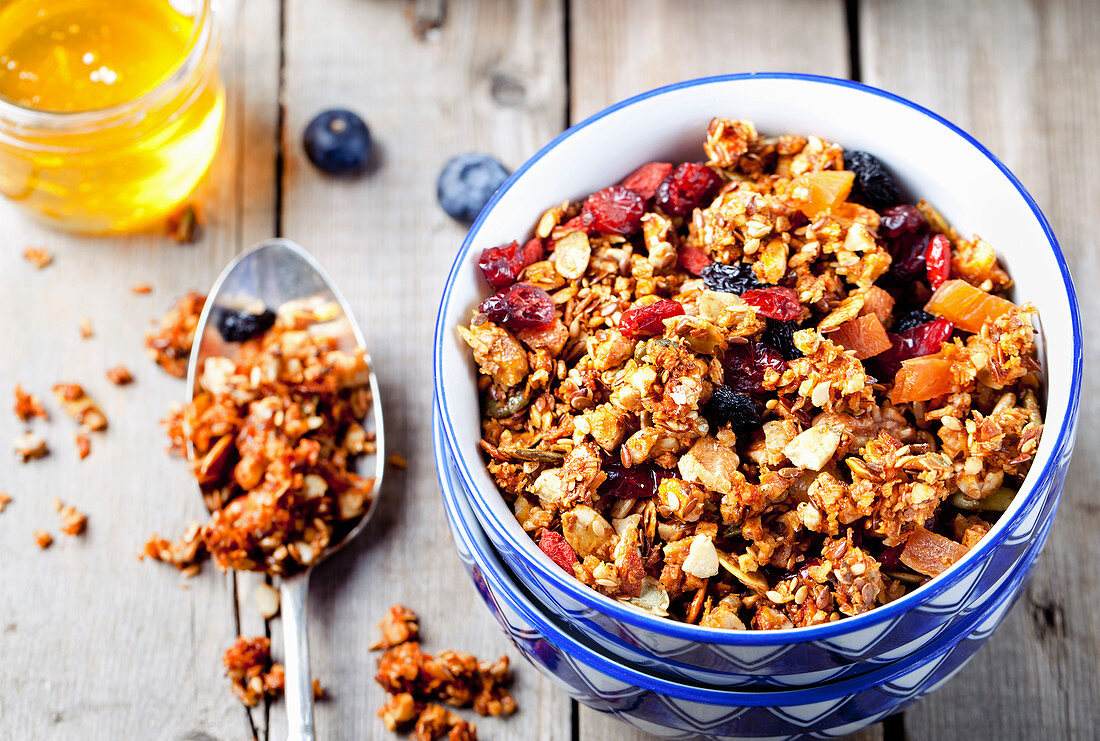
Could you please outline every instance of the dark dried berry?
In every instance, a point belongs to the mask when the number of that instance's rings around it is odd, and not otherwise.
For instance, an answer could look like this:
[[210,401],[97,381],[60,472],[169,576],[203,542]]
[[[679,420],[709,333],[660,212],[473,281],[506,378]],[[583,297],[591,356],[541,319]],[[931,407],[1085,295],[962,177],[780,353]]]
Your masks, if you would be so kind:
[[916,233],[928,226],[923,216],[916,207],[910,204],[901,204],[883,210],[880,215],[879,234],[884,237],[890,239],[895,238],[907,233]]
[[637,232],[641,227],[641,219],[645,212],[645,199],[635,191],[622,186],[612,186],[588,195],[582,206],[581,219],[589,231],[607,234],[629,235]]
[[720,176],[706,165],[688,162],[682,164],[670,173],[658,186],[654,202],[666,214],[673,217],[684,217],[690,215],[695,208],[709,204],[721,189],[723,182]]
[[727,351],[723,360],[725,384],[735,391],[757,394],[767,392],[764,386],[765,371],[769,368],[781,374],[786,368],[787,362],[778,351],[761,343],[751,341],[746,344],[731,346]]
[[701,248],[689,246],[681,246],[678,251],[678,260],[679,264],[684,270],[697,277],[702,275],[702,271],[713,262],[707,253]]
[[226,342],[239,343],[250,339],[264,332],[273,326],[276,316],[274,312],[265,309],[262,313],[257,314],[241,311],[220,310],[216,318],[216,326],[221,336]]
[[798,322],[794,321],[783,321],[772,319],[766,319],[767,328],[760,339],[763,343],[776,350],[788,361],[803,357],[803,353],[794,345],[793,334],[799,330]]
[[627,468],[616,460],[604,465],[602,469],[607,477],[599,490],[599,495],[619,499],[632,499],[652,497],[656,494],[660,481],[673,476],[673,472],[644,463]]
[[900,194],[896,181],[880,160],[867,152],[851,151],[844,154],[844,163],[845,169],[853,172],[855,176],[851,196],[852,200],[878,210],[897,204],[900,199]]
[[503,288],[516,282],[526,264],[525,254],[516,240],[510,243],[484,249],[478,261],[478,265],[486,281],[495,288]]
[[875,359],[882,378],[894,378],[903,361],[936,353],[950,336],[954,328],[952,323],[942,318],[937,318],[932,321],[909,329],[899,333],[887,333],[893,347],[878,355]]
[[923,310],[917,309],[908,312],[902,315],[895,320],[892,329],[893,333],[903,333],[913,328],[935,320],[935,316]]
[[559,566],[571,575],[573,574],[573,565],[579,562],[575,553],[562,534],[556,531],[548,530],[543,530],[538,543],[540,549],[545,553]]
[[714,263],[704,268],[701,272],[706,288],[715,291],[742,294],[746,291],[765,287],[767,284],[760,282],[750,264],[738,262],[733,264]]
[[675,316],[679,316],[685,313],[683,306],[678,302],[667,299],[662,299],[653,303],[635,307],[624,312],[620,320],[619,328],[623,335],[633,339],[664,334],[664,320]]
[[748,394],[735,391],[726,386],[719,386],[714,389],[712,396],[703,406],[702,413],[715,431],[728,423],[734,430],[746,430],[757,429],[762,425],[760,404]]
[[673,164],[664,162],[651,162],[639,168],[628,176],[621,182],[622,186],[635,191],[644,199],[648,201],[653,198],[659,185],[673,171]]
[[937,234],[930,239],[925,253],[926,271],[926,276],[930,287],[934,290],[944,283],[950,277],[951,261],[951,250],[950,243],[947,237],[941,234]]
[[792,289],[780,286],[773,286],[760,289],[749,290],[742,294],[742,300],[756,308],[757,313],[768,318],[784,321],[788,321],[800,318],[803,313],[803,308],[796,293]]
[[511,330],[533,329],[548,326],[554,319],[554,306],[552,298],[545,290],[526,283],[517,283],[509,287],[501,290],[485,299],[480,305],[478,310],[487,315],[491,321]]

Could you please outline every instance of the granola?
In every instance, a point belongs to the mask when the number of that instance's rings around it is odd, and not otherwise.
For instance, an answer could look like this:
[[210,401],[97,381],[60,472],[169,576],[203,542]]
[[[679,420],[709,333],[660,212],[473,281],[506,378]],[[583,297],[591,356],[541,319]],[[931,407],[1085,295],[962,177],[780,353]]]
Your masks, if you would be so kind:
[[[478,265],[497,292],[459,330],[479,368],[483,415],[481,444],[488,468],[521,525],[560,567],[591,588],[656,615],[723,629],[773,629],[814,625],[865,612],[896,599],[943,571],[983,537],[1020,487],[1042,436],[1042,380],[1033,345],[1033,307],[1015,305],[1004,296],[1013,283],[983,239],[963,240],[930,205],[898,203],[896,184],[865,192],[865,174],[846,170],[843,148],[814,136],[764,136],[749,122],[715,118],[706,131],[705,164],[649,163],[618,185],[548,210],[537,223],[532,241],[486,249]],[[872,156],[855,152],[853,171]]]
[[171,375],[181,378],[185,377],[196,328],[205,302],[205,296],[192,291],[182,296],[160,320],[156,329],[147,334],[145,344],[149,356],[162,368]]
[[230,679],[233,692],[244,705],[252,707],[259,703],[265,696],[273,698],[281,695],[285,687],[285,671],[282,664],[272,662],[270,652],[270,640],[265,637],[249,638],[239,635],[235,642],[223,655],[223,664],[226,670],[226,676]]
[[36,268],[40,270],[50,265],[53,261],[53,255],[47,248],[26,247],[23,254],[24,259]]
[[14,411],[18,418],[23,421],[28,421],[35,417],[39,417],[43,419],[48,419],[48,415],[38,396],[24,391],[21,385],[17,384],[14,390],[15,402],[14,407]]
[[114,385],[127,385],[133,382],[133,377],[129,369],[122,365],[118,365],[105,372],[107,377]]

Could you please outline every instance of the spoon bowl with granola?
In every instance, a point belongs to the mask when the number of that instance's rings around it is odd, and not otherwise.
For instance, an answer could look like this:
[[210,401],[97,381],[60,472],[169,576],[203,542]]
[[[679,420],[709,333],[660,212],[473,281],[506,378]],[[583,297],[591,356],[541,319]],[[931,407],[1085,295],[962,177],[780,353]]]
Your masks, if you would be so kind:
[[594,640],[668,659],[669,672],[718,682],[811,684],[915,653],[953,623],[992,606],[1028,543],[1052,519],[1073,444],[1081,367],[1080,321],[1067,268],[1043,214],[1017,180],[982,146],[940,117],[896,96],[846,81],[779,73],[708,78],[670,86],[618,104],[568,131],[537,154],[504,185],[470,231],[444,289],[436,335],[436,397],[445,438],[477,517],[509,567],[557,616]]
[[203,543],[219,568],[264,572],[279,579],[286,660],[286,696],[291,740],[314,739],[307,624],[308,583],[312,568],[360,534],[376,509],[375,497],[384,472],[384,431],[376,380],[362,334],[346,301],[314,258],[294,242],[278,239],[259,244],[230,263],[213,287],[198,322],[188,372],[191,401],[170,420],[169,429],[175,446],[185,450],[212,519],[202,530]]

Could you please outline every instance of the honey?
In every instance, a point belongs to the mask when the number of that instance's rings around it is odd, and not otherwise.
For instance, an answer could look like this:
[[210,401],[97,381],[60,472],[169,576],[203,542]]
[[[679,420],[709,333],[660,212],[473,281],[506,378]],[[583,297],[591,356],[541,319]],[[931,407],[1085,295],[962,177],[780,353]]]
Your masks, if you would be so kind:
[[43,219],[67,229],[89,232],[132,231],[162,219],[189,197],[211,163],[221,136],[225,108],[224,91],[217,73],[218,31],[209,0],[0,0],[0,191]]

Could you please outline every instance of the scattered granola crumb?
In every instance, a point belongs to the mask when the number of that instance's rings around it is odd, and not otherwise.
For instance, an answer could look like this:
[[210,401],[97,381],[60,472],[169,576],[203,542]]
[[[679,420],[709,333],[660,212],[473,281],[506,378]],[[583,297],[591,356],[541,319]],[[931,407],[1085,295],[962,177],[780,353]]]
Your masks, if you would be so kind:
[[120,365],[107,370],[106,374],[107,378],[113,383],[117,385],[126,385],[132,383],[134,379],[127,367]]
[[43,550],[49,548],[53,542],[52,536],[46,530],[38,530],[34,532],[34,539],[38,546]]
[[161,367],[171,375],[181,378],[185,377],[196,327],[204,305],[206,297],[192,291],[181,297],[159,321],[157,329],[148,333],[145,342],[148,355]]
[[168,233],[177,244],[193,244],[198,240],[204,220],[197,204],[188,203],[168,217],[167,226]]
[[85,339],[88,339],[94,336],[94,329],[93,324],[90,318],[84,316],[79,323],[79,329],[81,337]]
[[401,605],[393,605],[385,616],[378,624],[381,637],[369,646],[370,650],[388,649],[403,643],[419,639],[419,618],[413,611]]
[[407,468],[407,460],[404,456],[394,453],[389,456],[388,460],[389,464],[395,468],[403,470]]
[[16,454],[21,457],[22,462],[26,463],[31,460],[43,457],[47,455],[49,451],[45,440],[41,437],[31,431],[27,431],[16,437],[13,442]]
[[147,282],[141,282],[131,286],[131,292],[138,295],[143,295],[150,294],[153,290],[151,285]]
[[312,683],[313,693],[314,699],[322,699],[325,695],[325,691],[320,682],[319,678],[313,678]]
[[208,556],[201,534],[201,524],[196,521],[189,526],[181,537],[174,542],[166,540],[155,534],[147,541],[139,558],[143,560],[146,557],[173,565],[189,578],[197,574],[201,569],[201,564]]
[[53,261],[52,253],[48,249],[44,248],[27,247],[24,251],[23,255],[24,259],[31,263],[35,268],[40,270],[50,265]]
[[28,421],[34,417],[40,417],[44,419],[48,419],[48,415],[37,395],[26,393],[21,386],[17,384],[14,391],[15,397],[14,411],[21,421]]
[[4,511],[7,505],[12,501],[12,497],[8,493],[4,492],[0,492],[0,514]]
[[270,585],[265,583],[260,583],[256,586],[255,593],[255,600],[260,613],[265,619],[269,619],[273,617],[278,613],[280,605],[280,597],[279,592]]
[[61,521],[60,529],[65,535],[76,536],[81,534],[85,531],[87,522],[87,516],[73,507],[63,504],[59,499],[55,499],[54,502],[55,509],[59,514]]
[[80,460],[85,460],[90,454],[91,450],[89,437],[85,432],[80,432],[75,436],[75,440]]
[[265,696],[276,697],[282,693],[285,685],[285,670],[280,663],[271,663],[270,648],[270,640],[265,637],[248,638],[239,635],[234,644],[223,655],[223,664],[226,669],[226,675],[230,678],[234,694],[248,707],[253,707]]
[[54,385],[53,390],[55,397],[67,414],[81,425],[82,430],[89,431],[97,431],[107,429],[107,420],[101,409],[96,402],[89,397],[81,385],[70,383],[61,383]]

